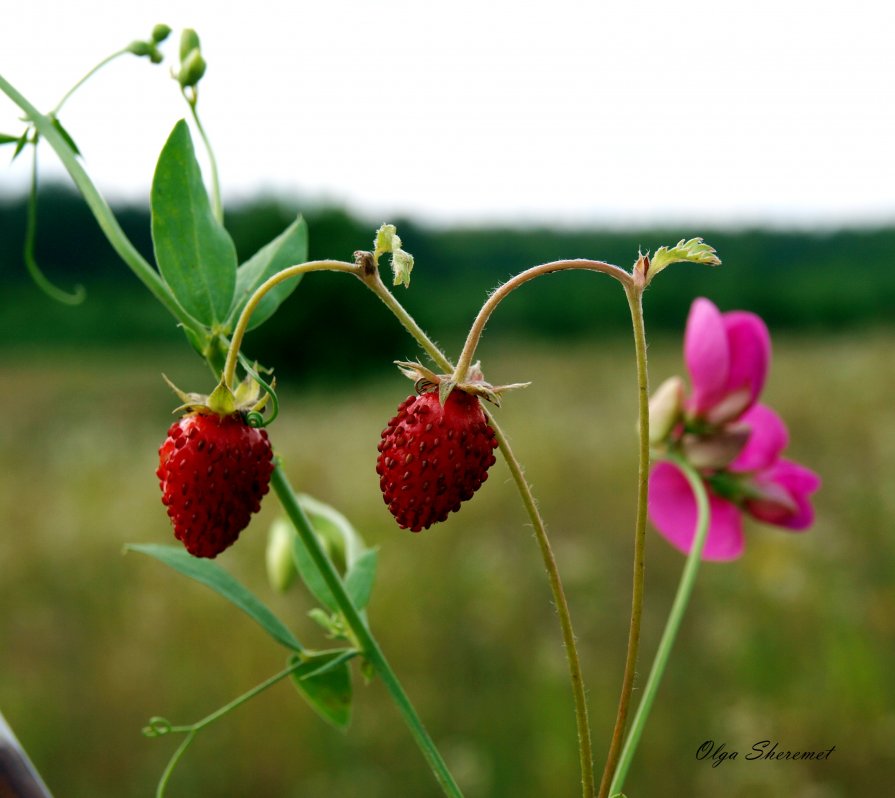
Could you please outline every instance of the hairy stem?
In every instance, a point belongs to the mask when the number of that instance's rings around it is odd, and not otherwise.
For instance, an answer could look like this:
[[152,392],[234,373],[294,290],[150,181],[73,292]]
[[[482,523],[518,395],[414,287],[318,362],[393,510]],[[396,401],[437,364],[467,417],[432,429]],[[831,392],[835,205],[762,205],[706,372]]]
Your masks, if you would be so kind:
[[705,486],[699,474],[681,458],[669,454],[668,459],[675,463],[686,477],[695,496],[697,507],[697,520],[693,543],[682,573],[681,579],[639,704],[621,754],[612,782],[610,794],[614,795],[621,791],[667,665],[677,635],[694,586],[707,536],[710,517],[708,499]]
[[358,268],[357,264],[334,260],[309,261],[289,267],[278,272],[269,278],[256,289],[243,309],[238,320],[231,339],[223,371],[222,380],[226,386],[232,386],[234,379],[240,348],[251,317],[261,301],[270,290],[286,280],[313,271],[338,271],[358,274]]
[[344,586],[342,580],[314,532],[310,522],[299,504],[282,468],[278,465],[273,472],[271,483],[280,501],[333,595],[341,613],[366,658],[378,674],[400,712],[414,739],[430,766],[444,794],[450,798],[462,798],[462,794],[434,743],[428,733],[376,640],[359,611],[354,605]]
[[[520,464],[516,458],[503,431],[489,410],[484,408],[490,423],[495,432],[501,453],[508,466],[520,497],[534,529],[559,618],[569,671],[575,709],[583,796],[587,798],[593,797],[595,785],[593,766],[591,736],[584,683],[570,611],[554,554],[548,536],[546,526]],[[383,283],[377,270],[362,276],[365,283],[377,295],[436,364],[447,372],[454,370],[452,364],[435,343],[431,340]]]
[[599,798],[607,798],[620,754],[632,694],[639,648],[644,592],[644,557],[650,453],[649,442],[649,393],[646,342],[642,306],[642,287],[633,282],[625,287],[631,313],[635,345],[638,390],[639,454],[637,504],[635,524],[632,605],[626,659],[617,715],[599,791]]
[[611,276],[617,279],[628,289],[633,284],[631,275],[618,267],[604,262],[580,259],[553,262],[533,267],[515,276],[497,288],[484,304],[471,327],[452,378],[456,382],[464,381],[474,356],[475,351],[485,326],[491,315],[501,301],[507,297],[511,292],[525,283],[538,277],[564,270],[582,270],[597,271]]

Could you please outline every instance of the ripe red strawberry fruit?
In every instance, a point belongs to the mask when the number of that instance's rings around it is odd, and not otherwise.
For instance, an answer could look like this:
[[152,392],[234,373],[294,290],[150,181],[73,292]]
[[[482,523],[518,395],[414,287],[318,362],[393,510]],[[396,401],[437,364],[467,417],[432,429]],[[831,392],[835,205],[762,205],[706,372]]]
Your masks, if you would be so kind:
[[159,467],[157,473],[163,495],[162,500],[173,523],[175,535],[193,556],[213,558],[232,544],[249,522],[252,514],[259,510],[262,497],[268,492],[273,465],[273,455],[266,431],[249,426],[240,413],[222,415],[212,412],[192,412],[170,426],[167,438],[159,450]]
[[399,406],[397,414],[382,433],[377,468],[384,500],[400,526],[417,532],[445,519],[451,511],[458,511],[462,502],[472,497],[487,478],[487,471],[496,460],[492,450],[497,446],[494,429],[488,424],[478,398],[460,389],[453,389],[442,407],[437,390],[409,397]]

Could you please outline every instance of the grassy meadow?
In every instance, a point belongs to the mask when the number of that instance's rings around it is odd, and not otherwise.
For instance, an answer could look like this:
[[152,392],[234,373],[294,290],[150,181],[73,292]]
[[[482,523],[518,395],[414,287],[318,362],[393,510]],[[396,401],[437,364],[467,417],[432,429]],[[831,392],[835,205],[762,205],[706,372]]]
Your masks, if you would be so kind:
[[[175,400],[158,376],[163,372],[189,391],[211,389],[209,374],[184,346],[109,350],[11,349],[0,360],[0,381],[8,402],[0,440],[0,706],[56,797],[131,798],[151,795],[177,740],[144,740],[139,731],[152,714],[183,724],[199,719],[284,666],[284,653],[245,617],[208,590],[121,546],[128,542],[173,542],[153,471]],[[657,796],[831,798],[878,794],[878,784],[895,783],[895,577],[895,419],[892,362],[895,333],[866,331],[819,336],[775,335],[775,357],[765,397],[791,425],[790,455],[822,474],[815,528],[802,535],[749,524],[746,554],[739,562],[704,565],[684,628],[625,790],[629,798]],[[479,494],[448,522],[418,535],[397,529],[382,502],[374,469],[379,432],[411,385],[386,364],[377,377],[355,384],[285,383],[280,390],[282,411],[270,433],[294,486],[340,508],[380,551],[380,568],[369,611],[372,627],[469,798],[549,798],[579,794],[575,732],[564,654],[540,555],[503,463],[498,462]],[[512,394],[498,414],[535,489],[565,578],[586,674],[598,767],[602,766],[617,701],[627,629],[636,465],[634,368],[627,340],[551,345],[501,339],[496,331],[479,350],[493,382],[534,381],[530,388]],[[287,683],[280,684],[201,733],[172,779],[169,795],[209,798],[242,795],[306,798],[425,798],[439,793],[381,683],[364,684],[356,668],[354,718],[347,735],[323,725]],[[285,595],[273,595],[264,576],[265,531],[279,510],[271,496],[238,544],[218,558],[288,622],[309,647],[327,643],[307,614],[314,602],[300,585]],[[643,683],[684,559],[651,530],[647,550],[647,596],[640,677]],[[778,741],[780,750],[836,749],[824,762],[747,762],[743,756],[760,740]],[[679,339],[653,341],[650,365],[653,384],[682,369]],[[741,754],[716,766],[695,756],[707,739]]]

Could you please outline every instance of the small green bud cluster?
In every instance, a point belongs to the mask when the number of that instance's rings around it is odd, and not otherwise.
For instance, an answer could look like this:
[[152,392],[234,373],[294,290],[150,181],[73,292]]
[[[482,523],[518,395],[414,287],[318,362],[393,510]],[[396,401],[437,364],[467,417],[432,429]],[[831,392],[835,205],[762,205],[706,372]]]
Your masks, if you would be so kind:
[[139,57],[148,57],[152,63],[157,64],[162,62],[163,57],[158,47],[171,33],[171,28],[163,24],[159,24],[154,27],[148,40],[134,40],[125,50]]

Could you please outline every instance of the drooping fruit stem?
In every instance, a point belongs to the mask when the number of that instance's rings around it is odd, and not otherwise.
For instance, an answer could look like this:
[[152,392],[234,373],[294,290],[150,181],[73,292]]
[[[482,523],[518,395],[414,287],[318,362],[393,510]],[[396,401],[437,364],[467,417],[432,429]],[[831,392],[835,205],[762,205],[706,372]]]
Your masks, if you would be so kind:
[[130,52],[129,48],[123,48],[111,54],[99,62],[71,87],[60,100],[51,112],[50,116],[58,116],[62,107],[69,98],[96,73],[111,62],[119,57],[127,54]]
[[[490,424],[495,432],[501,453],[507,463],[525,509],[533,526],[559,618],[567,659],[575,709],[583,797],[590,798],[594,795],[595,783],[593,765],[591,735],[584,682],[570,610],[557,564],[547,532],[546,525],[537,506],[531,487],[501,428],[488,409],[484,408]],[[365,273],[361,279],[382,301],[423,349],[441,369],[450,372],[454,370],[450,361],[420,327],[384,284],[377,270]]]
[[339,575],[316,535],[281,467],[277,465],[270,481],[280,501],[330,590],[354,638],[368,661],[382,680],[401,714],[415,741],[425,757],[445,795],[449,798],[462,798],[462,794],[434,743],[428,733],[371,631],[350,598]]
[[548,263],[533,267],[518,274],[497,288],[489,297],[479,312],[471,327],[452,378],[455,383],[464,381],[474,358],[476,348],[489,318],[498,305],[514,290],[529,281],[538,277],[565,270],[585,270],[601,272],[617,279],[627,288],[633,285],[632,276],[618,267],[604,262],[581,259],[573,259]]
[[707,537],[710,516],[708,499],[705,486],[700,476],[687,462],[672,453],[666,457],[676,464],[684,474],[695,496],[697,507],[697,520],[694,538],[668,618],[640,701],[619,759],[611,784],[610,795],[615,795],[621,791],[657,692],[660,685],[684,614],[692,592]]
[[650,453],[649,442],[649,394],[646,339],[642,307],[643,287],[632,281],[625,288],[632,319],[635,347],[638,393],[639,449],[638,484],[634,542],[632,604],[626,660],[616,719],[598,796],[604,798],[609,795],[610,785],[620,754],[634,681],[639,648],[644,592],[644,558]]

